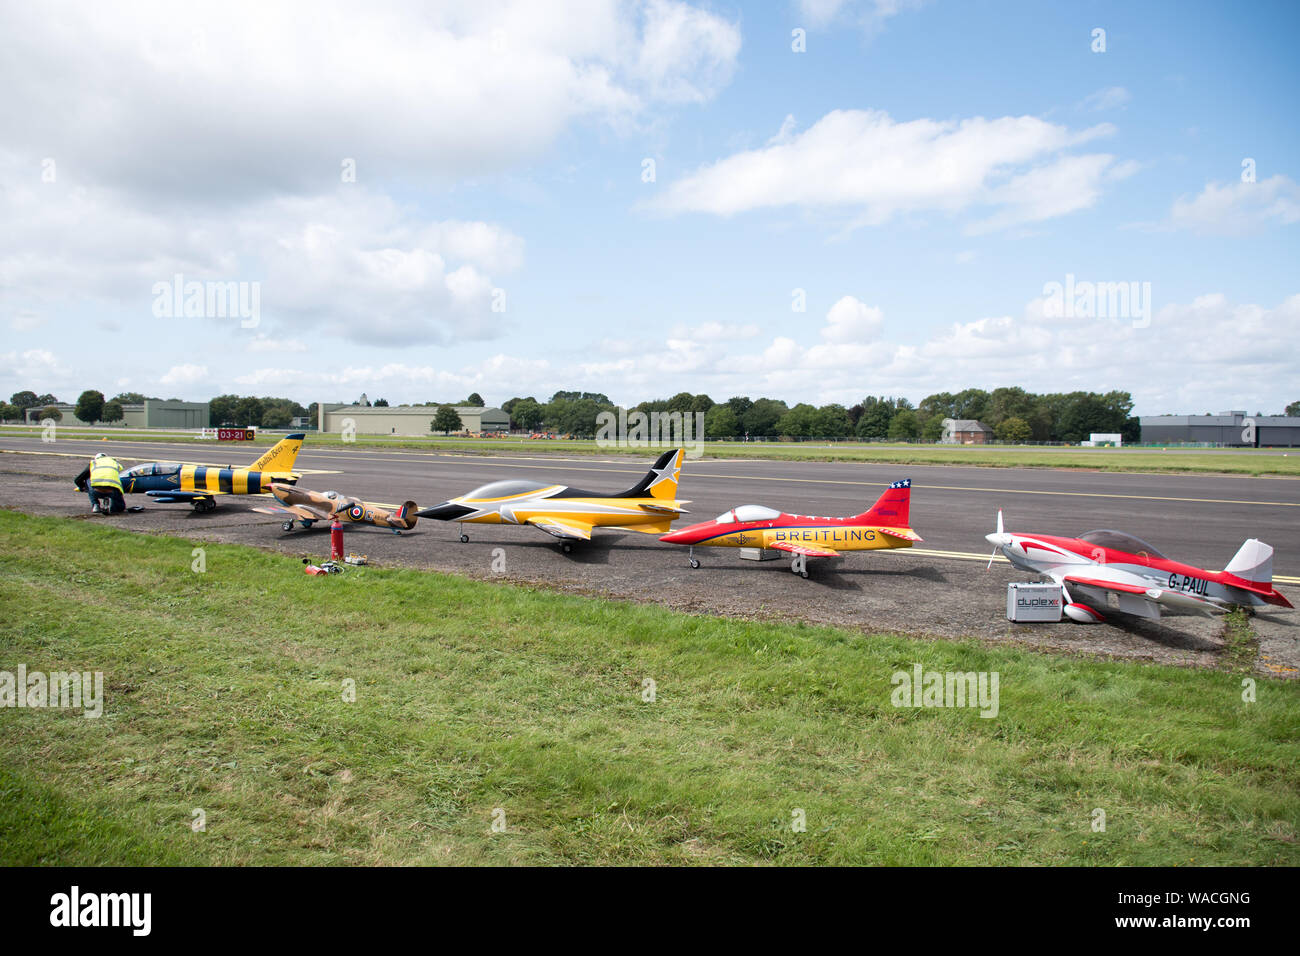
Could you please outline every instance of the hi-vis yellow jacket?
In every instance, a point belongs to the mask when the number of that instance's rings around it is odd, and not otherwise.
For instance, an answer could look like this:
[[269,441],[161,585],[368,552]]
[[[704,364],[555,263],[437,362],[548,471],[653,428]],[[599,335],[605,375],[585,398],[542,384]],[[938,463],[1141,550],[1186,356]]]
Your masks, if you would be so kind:
[[109,456],[92,460],[90,467],[89,484],[93,487],[111,487],[120,492],[123,490],[120,478],[121,464]]

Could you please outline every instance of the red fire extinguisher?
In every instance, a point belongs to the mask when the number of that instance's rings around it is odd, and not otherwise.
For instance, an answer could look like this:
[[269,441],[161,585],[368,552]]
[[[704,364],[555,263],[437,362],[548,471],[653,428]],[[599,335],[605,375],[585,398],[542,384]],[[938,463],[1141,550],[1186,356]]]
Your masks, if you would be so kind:
[[342,523],[336,518],[332,522],[330,530],[331,550],[331,560],[342,560],[344,556],[343,529]]

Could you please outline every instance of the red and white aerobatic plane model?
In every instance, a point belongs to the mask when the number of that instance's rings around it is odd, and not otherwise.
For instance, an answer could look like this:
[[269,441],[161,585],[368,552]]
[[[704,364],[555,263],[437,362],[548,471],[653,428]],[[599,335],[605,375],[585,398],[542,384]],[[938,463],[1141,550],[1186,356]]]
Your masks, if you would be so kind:
[[1109,530],[1090,531],[1077,538],[1005,532],[1002,511],[998,511],[996,532],[985,536],[1016,568],[1049,576],[1063,587],[1065,615],[1078,623],[1094,623],[1104,620],[1101,608],[1146,618],[1159,618],[1162,613],[1223,613],[1235,606],[1254,607],[1269,604],[1291,609],[1293,605],[1272,586],[1272,547],[1254,538],[1246,541],[1223,571],[1210,571],[1170,560],[1141,540],[1121,532]]

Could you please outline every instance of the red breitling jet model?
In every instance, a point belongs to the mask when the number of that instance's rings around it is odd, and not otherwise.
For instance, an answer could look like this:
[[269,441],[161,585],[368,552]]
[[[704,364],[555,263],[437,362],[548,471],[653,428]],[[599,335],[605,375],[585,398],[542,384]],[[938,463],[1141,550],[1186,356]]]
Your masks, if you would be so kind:
[[795,555],[791,570],[807,579],[806,558],[840,558],[843,551],[905,548],[923,540],[909,527],[910,479],[893,482],[869,510],[849,517],[821,517],[784,513],[759,505],[744,505],[723,513],[711,521],[700,523],[663,535],[659,541],[690,545],[690,567],[697,568],[701,565],[694,555],[694,547],[734,547],[781,550]]
[[997,530],[985,538],[1017,568],[1050,577],[1062,586],[1065,614],[1079,624],[1104,621],[1102,610],[1107,609],[1141,617],[1159,619],[1162,613],[1223,613],[1235,606],[1254,607],[1268,604],[1290,609],[1294,606],[1272,586],[1272,547],[1256,539],[1247,539],[1223,571],[1210,571],[1170,560],[1145,542],[1122,532],[1107,530],[1090,531],[1077,538],[1005,532],[1001,510],[997,514]]

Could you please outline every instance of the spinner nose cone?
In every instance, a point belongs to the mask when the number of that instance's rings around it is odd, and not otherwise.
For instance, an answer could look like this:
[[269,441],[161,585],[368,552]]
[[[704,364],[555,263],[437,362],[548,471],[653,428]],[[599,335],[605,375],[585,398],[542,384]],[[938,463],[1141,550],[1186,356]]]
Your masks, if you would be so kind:
[[473,509],[448,501],[435,506],[418,511],[417,516],[421,518],[449,521],[457,519],[473,513]]
[[696,524],[662,535],[659,540],[666,543],[687,544],[694,544],[704,537],[708,524]]
[[996,547],[1006,547],[1010,542],[1010,534],[999,532],[990,533],[985,536],[985,540]]

